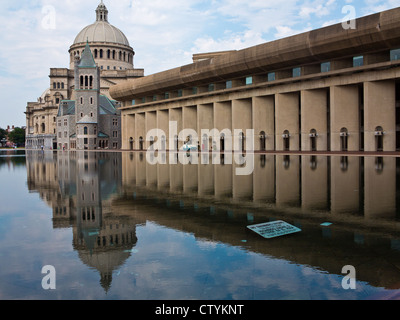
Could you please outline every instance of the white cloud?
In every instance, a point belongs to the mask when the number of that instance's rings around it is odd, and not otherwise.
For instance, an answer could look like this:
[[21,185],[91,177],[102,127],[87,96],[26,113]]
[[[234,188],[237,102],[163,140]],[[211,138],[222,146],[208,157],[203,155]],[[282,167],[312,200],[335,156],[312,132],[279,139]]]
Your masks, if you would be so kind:
[[[323,26],[342,19],[341,9],[348,2],[356,7],[358,16],[400,6],[400,0],[327,0],[289,0],[285,2],[273,0],[253,0],[248,2],[241,0],[123,0],[115,1],[104,0],[109,10],[109,21],[125,33],[136,53],[135,60],[135,67],[145,69],[146,75],[191,63],[193,53],[228,50],[237,50]],[[9,124],[25,125],[25,109],[27,101],[35,101],[49,85],[48,75],[50,67],[69,67],[68,49],[81,29],[95,21],[95,10],[100,0],[67,0],[63,1],[49,0],[20,1],[10,0],[2,0],[2,8],[0,15],[2,23],[0,61],[0,80],[3,103],[0,107],[0,128]],[[52,6],[55,10],[55,29],[43,28],[43,21],[46,17],[42,10],[44,6]]]

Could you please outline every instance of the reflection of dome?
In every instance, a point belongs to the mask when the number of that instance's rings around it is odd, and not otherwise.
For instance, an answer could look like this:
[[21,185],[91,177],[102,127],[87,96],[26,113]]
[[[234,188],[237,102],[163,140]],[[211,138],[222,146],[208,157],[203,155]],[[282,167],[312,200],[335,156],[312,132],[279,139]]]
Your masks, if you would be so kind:
[[95,42],[99,42],[120,44],[124,45],[129,46],[129,42],[125,35],[117,28],[110,24],[106,21],[96,21],[95,23],[86,27],[79,33],[75,39],[74,44],[83,43],[90,42],[88,43]]

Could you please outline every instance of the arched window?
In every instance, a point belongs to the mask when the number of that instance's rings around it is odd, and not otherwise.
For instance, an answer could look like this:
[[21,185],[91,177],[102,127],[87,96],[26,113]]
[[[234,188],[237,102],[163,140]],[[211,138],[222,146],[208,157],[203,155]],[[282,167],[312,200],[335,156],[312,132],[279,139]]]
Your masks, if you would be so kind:
[[84,127],[84,135],[88,135],[88,127]]
[[82,89],[84,85],[84,77],[82,76],[80,76],[80,89]]
[[347,128],[342,128],[340,132],[341,146],[341,151],[348,151],[348,132]]
[[53,85],[53,89],[56,89],[56,82],[54,82]]
[[259,139],[260,137],[260,151],[265,151],[266,149],[266,135],[264,131],[261,131],[260,134]]
[[100,54],[99,52],[100,56],[100,59],[104,58],[103,57],[103,49],[100,49]]
[[111,51],[109,48],[107,51],[107,58],[110,59],[111,57]]
[[45,125],[43,122],[41,125],[42,133],[45,133]]
[[119,60],[122,60],[122,53],[123,52],[119,51]]
[[117,51],[113,50],[112,55],[112,59],[114,59],[115,61],[116,57],[116,52]]
[[94,51],[94,58],[97,59],[98,55],[98,51],[96,48]]
[[81,97],[80,100],[80,104],[83,105],[83,97]]
[[89,81],[89,85],[90,89],[93,89],[93,76],[90,76]]
[[123,56],[123,60],[126,61],[126,53],[124,51]]
[[315,129],[311,129],[310,132],[310,136],[309,134],[311,141],[310,141],[311,143],[311,151],[317,151],[317,131]]
[[85,76],[85,89],[87,89],[89,85],[89,83],[88,76]]
[[283,136],[282,136],[284,141],[283,146],[284,151],[289,151],[290,149],[290,134],[288,130],[286,130],[283,132]]
[[61,83],[61,89],[64,89],[64,83]]
[[379,126],[375,128],[376,146],[376,150],[379,152],[383,151],[384,147],[383,143],[384,131],[382,127],[380,126]]

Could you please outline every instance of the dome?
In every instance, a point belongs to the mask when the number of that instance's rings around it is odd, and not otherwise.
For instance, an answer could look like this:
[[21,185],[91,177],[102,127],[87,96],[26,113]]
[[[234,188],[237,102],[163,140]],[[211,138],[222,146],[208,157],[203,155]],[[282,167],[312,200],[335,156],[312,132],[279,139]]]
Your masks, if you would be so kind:
[[88,42],[98,42],[119,44],[121,45],[130,46],[128,40],[122,31],[112,25],[108,21],[108,11],[106,7],[102,0],[96,10],[96,22],[86,27],[79,33],[75,39],[74,44],[80,44]]
[[96,21],[95,23],[86,27],[79,33],[75,39],[74,44],[87,43],[85,42],[89,41],[89,43],[95,42],[99,42],[121,44],[126,46],[130,46],[128,40],[121,30],[115,27],[106,21]]

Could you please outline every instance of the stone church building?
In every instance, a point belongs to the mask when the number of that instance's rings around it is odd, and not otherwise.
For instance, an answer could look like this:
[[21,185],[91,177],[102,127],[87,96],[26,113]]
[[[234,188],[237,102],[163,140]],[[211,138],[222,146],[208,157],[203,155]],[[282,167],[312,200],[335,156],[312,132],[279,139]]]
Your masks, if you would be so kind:
[[[67,145],[66,144],[70,137],[65,138],[65,133],[72,132],[59,128],[60,121],[57,117],[61,103],[61,109],[69,109],[70,114],[73,110],[73,105],[81,91],[76,90],[75,68],[76,56],[83,60],[82,56],[87,43],[90,47],[91,54],[99,70],[98,88],[99,92],[98,102],[99,106],[99,114],[115,112],[116,102],[112,100],[109,94],[109,87],[130,79],[144,77],[144,69],[134,69],[134,57],[135,53],[124,33],[108,22],[108,10],[102,0],[96,10],[96,21],[83,29],[79,32],[69,50],[70,60],[69,68],[51,68],[49,76],[50,80],[50,85],[39,98],[36,102],[28,102],[25,114],[27,123],[26,134],[26,149],[57,149],[65,147],[69,149],[75,146],[73,141]],[[87,147],[94,148],[93,144],[96,138],[97,149],[110,148],[121,148],[120,144],[116,145],[116,141],[112,135],[114,131],[119,131],[121,123],[118,121],[119,130],[111,130],[111,137],[105,136],[103,131],[98,131],[97,135]],[[64,118],[60,126],[64,126]],[[61,131],[62,138],[58,137]]]

